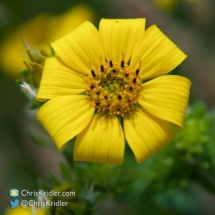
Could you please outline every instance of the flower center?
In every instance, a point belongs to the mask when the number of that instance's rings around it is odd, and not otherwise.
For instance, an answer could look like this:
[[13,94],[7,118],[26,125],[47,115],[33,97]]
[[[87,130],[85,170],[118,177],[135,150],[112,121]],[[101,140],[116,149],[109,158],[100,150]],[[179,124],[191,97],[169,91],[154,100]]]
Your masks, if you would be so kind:
[[108,111],[113,114],[118,115],[124,116],[124,113],[129,111],[133,109],[135,104],[137,103],[137,94],[141,86],[141,79],[139,75],[139,68],[135,71],[131,69],[129,65],[128,65],[122,61],[120,62],[122,63],[109,61],[104,64],[100,66],[100,68],[95,71],[91,69],[91,74],[86,81],[87,85],[86,92],[90,97],[90,104],[95,107],[96,107],[98,111]]

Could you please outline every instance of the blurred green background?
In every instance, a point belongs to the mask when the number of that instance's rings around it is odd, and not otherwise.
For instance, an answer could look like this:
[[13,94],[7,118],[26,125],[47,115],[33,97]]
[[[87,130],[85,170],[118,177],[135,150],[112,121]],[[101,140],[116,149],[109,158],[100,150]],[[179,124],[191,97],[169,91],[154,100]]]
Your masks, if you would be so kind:
[[[206,104],[208,112],[215,107],[215,16],[215,4],[214,0],[147,0],[63,0],[59,1],[43,0],[0,0],[0,58],[2,59],[9,53],[2,47],[7,43],[11,45],[11,49],[15,50],[22,45],[21,38],[22,36],[17,33],[24,23],[29,22],[26,28],[30,32],[29,35],[35,37],[34,32],[30,27],[32,24],[28,21],[41,14],[49,14],[52,18],[51,25],[47,20],[47,26],[38,29],[37,34],[43,34],[52,24],[51,30],[57,33],[61,26],[56,20],[72,7],[79,7],[84,4],[85,12],[76,12],[76,16],[71,19],[71,31],[76,18],[87,17],[98,27],[99,20],[102,18],[125,18],[146,17],[147,26],[155,24],[174,42],[189,56],[174,72],[187,77],[192,81],[190,104],[198,100],[202,101]],[[36,120],[34,112],[28,110],[29,105],[27,100],[20,90],[20,87],[15,83],[16,73],[9,68],[0,60],[0,155],[0,187],[1,193],[0,212],[2,213],[9,205],[9,197],[8,193],[11,188],[17,188],[22,189],[27,188],[30,190],[37,189],[37,178],[47,179],[48,173],[50,170],[60,177],[59,162],[64,160],[63,156],[53,147],[51,150],[34,144],[29,136],[29,132],[35,129],[34,124]],[[164,198],[161,193],[153,203],[141,202],[141,204],[128,198],[133,209],[133,214],[143,214],[142,211],[146,214],[198,214],[211,215],[215,214],[215,196],[208,190],[203,188],[197,184],[193,183],[188,187],[191,191],[192,195],[186,198],[186,194],[180,197],[180,191],[172,191],[172,194]],[[99,204],[99,214],[110,214],[117,210],[117,214],[126,214],[128,201],[127,203],[116,200],[115,202],[106,201]],[[40,43],[52,42],[54,36],[46,35],[38,39],[37,43],[29,44],[33,46]],[[10,56],[8,61],[8,67],[14,65],[17,61],[16,56]],[[10,36],[17,36],[20,44],[13,43]],[[186,201],[190,203],[185,206],[186,210],[180,210],[181,205],[185,205]],[[162,206],[157,207],[156,202],[163,202]]]

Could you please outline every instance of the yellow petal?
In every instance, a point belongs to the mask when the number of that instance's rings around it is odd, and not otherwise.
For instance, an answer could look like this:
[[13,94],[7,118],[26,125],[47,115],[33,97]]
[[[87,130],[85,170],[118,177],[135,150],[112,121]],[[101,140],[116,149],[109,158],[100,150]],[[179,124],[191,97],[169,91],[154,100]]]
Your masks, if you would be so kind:
[[56,144],[59,150],[62,150],[66,142],[67,142],[74,137],[84,129],[88,124],[92,118],[94,113],[95,108],[91,107],[88,100],[88,96],[76,95],[69,96],[63,96],[57,97],[49,101],[42,106],[37,114],[37,118],[42,124],[45,128]]
[[[25,208],[21,208],[21,206],[17,206],[16,208],[9,208],[5,211],[4,215],[32,215],[33,213],[32,214],[32,209],[31,207]],[[38,208],[36,212],[36,213],[33,214],[37,215],[45,215],[47,210],[44,208]]]
[[104,58],[103,47],[99,33],[97,29],[89,22],[85,22],[82,24],[77,28],[62,38],[53,43],[52,42],[52,46],[60,58],[69,66],[74,70],[84,74],[90,74],[89,60],[91,62],[93,69],[98,68],[99,68],[100,64],[100,57]]
[[5,211],[4,215],[22,215],[20,214],[25,215],[32,215],[32,208],[28,207],[30,208],[21,208],[21,206],[19,206],[15,208],[9,208]]
[[99,31],[101,35],[105,50],[106,57],[108,60],[107,52],[109,53],[112,59],[112,60],[121,62],[122,58],[122,51],[124,54],[125,58],[125,62],[128,62],[131,58],[132,53],[137,40],[142,35],[143,35],[145,28],[145,19],[101,19],[99,27]]
[[191,83],[187,78],[181,76],[173,75],[165,75],[167,76],[162,76],[149,81],[143,84],[138,99],[138,103],[146,110],[153,115],[159,118],[173,123],[181,127],[182,127],[185,114],[188,102]]
[[124,151],[124,135],[120,124],[118,118],[114,115],[107,114],[103,112],[99,112],[93,119],[87,127],[77,136],[75,144],[74,153],[74,160],[79,161],[84,161],[97,162],[115,164],[121,164],[123,159]]
[[171,71],[181,63],[186,57],[186,55],[171,41],[156,27],[158,26],[153,25],[145,31],[144,35],[140,39],[135,46],[131,61],[131,67],[136,70],[139,66],[140,59],[142,62],[140,72],[141,77],[144,79],[149,79],[163,75]]
[[85,83],[83,75],[79,73],[73,71],[67,66],[65,64],[62,60],[54,58],[48,58],[45,63],[44,69],[37,98],[38,101],[42,101],[45,99],[52,99],[58,96],[63,95],[76,95],[81,93],[85,91],[86,84]]
[[124,120],[124,131],[126,139],[133,152],[135,155],[136,160],[139,164],[155,153],[169,143],[174,139],[174,132],[169,122],[164,121],[152,116],[141,108],[136,108],[135,110],[131,111],[125,115]]

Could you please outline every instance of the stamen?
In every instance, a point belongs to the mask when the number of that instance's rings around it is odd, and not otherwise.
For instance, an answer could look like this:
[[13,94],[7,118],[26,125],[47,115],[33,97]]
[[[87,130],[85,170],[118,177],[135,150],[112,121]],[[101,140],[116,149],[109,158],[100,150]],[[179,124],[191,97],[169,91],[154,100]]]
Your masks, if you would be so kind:
[[110,56],[109,52],[107,52],[109,63],[110,67],[113,67],[113,64],[111,59]]
[[93,69],[92,68],[91,62],[89,60],[89,65],[91,72],[92,75],[95,79],[96,75]]
[[132,91],[133,87],[130,87],[129,90]]
[[136,76],[138,76],[142,62],[142,60],[139,61],[139,66],[137,70],[136,71]]
[[91,89],[94,89],[94,86],[90,86]]
[[133,81],[134,85],[136,82],[136,78],[134,78]]
[[124,53],[122,53],[122,56],[121,67],[124,67]]
[[118,95],[118,99],[121,100],[121,95]]
[[113,69],[112,72],[115,73],[116,73],[116,70]]
[[101,72],[104,72],[104,68],[102,58],[102,56],[100,56],[101,65],[100,68]]
[[91,73],[94,78],[96,77],[94,70],[91,70]]

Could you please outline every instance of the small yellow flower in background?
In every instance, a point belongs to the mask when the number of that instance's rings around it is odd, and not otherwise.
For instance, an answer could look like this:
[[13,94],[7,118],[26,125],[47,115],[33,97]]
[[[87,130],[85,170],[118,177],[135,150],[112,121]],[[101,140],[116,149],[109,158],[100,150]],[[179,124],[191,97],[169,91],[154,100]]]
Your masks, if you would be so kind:
[[79,25],[86,20],[94,21],[94,15],[91,9],[84,5],[80,5],[72,8],[65,13],[61,15],[56,16],[52,16],[47,14],[43,14],[33,18],[15,30],[9,33],[6,38],[1,44],[0,49],[0,56],[1,54],[0,62],[1,66],[6,73],[13,76],[17,76],[19,70],[24,68],[23,59],[25,59],[24,53],[26,52],[25,48],[22,42],[23,37],[31,47],[36,48],[41,48],[45,49],[45,42],[52,42],[68,33]]
[[154,5],[155,5],[160,9],[166,11],[171,11],[173,10],[178,6],[179,0],[153,0]]
[[9,209],[7,209],[4,215],[44,215],[46,214],[45,209],[39,208],[37,211],[36,209],[36,213],[33,213],[33,212],[32,208],[25,208],[27,209],[21,208],[19,205],[17,208]]
[[187,2],[198,2],[200,0],[184,0]]
[[[182,0],[153,0],[153,4],[159,8],[160,9],[164,11],[166,11],[170,12],[175,10],[179,5],[179,2]],[[182,2],[184,3],[191,2],[193,3],[198,1],[200,0],[183,0]]]
[[[88,161],[117,164],[121,164],[123,160],[125,143],[126,139],[135,156],[137,163],[142,162],[174,139],[174,133],[171,123],[177,126],[182,127],[188,101],[191,82],[187,78],[176,75],[166,75],[185,59],[186,55],[154,25],[145,30],[145,19],[102,19],[98,30],[89,22],[85,22],[67,35],[53,43],[52,47],[60,58],[47,58],[37,98],[38,101],[47,101],[40,109],[37,116],[55,142],[59,150],[63,149],[66,143],[77,135],[74,148],[74,161]],[[124,124],[122,129],[120,121]]]

